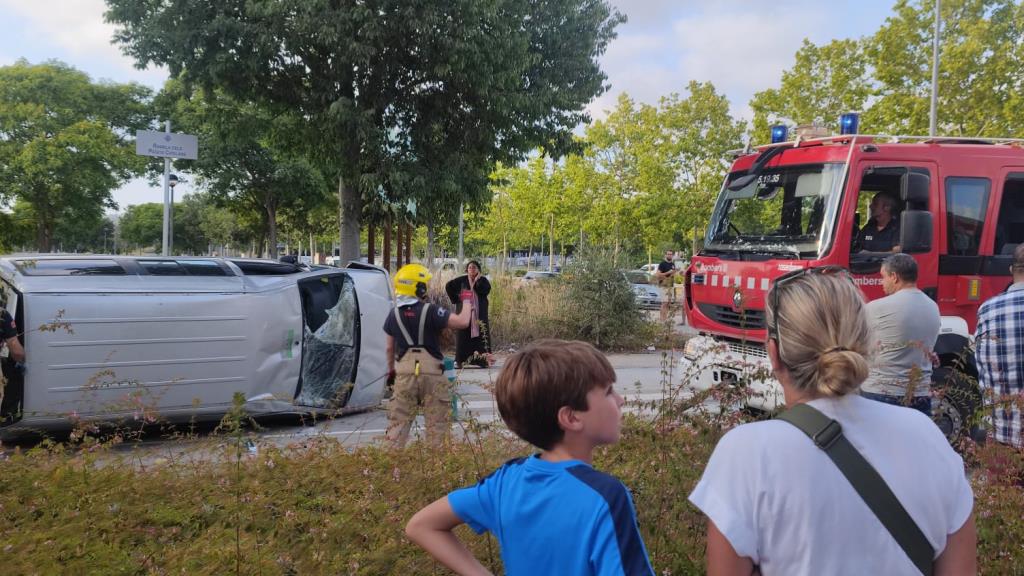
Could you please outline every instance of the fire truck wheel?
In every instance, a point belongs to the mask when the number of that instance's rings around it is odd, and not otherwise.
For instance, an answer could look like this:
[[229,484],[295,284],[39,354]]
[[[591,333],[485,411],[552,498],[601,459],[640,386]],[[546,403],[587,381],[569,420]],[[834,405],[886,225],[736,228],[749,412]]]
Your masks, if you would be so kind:
[[976,419],[976,415],[982,403],[982,397],[975,378],[950,366],[941,366],[933,370],[932,379],[935,396],[933,403],[933,419],[946,436],[952,441],[959,439],[963,434],[967,432]]

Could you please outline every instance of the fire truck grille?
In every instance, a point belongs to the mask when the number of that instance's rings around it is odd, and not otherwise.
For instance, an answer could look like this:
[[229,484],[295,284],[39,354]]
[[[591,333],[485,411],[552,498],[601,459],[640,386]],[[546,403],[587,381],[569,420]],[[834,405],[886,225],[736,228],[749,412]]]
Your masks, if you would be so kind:
[[767,358],[767,353],[763,345],[733,341],[728,341],[729,352],[736,355],[745,356],[750,356],[762,358]]
[[702,303],[697,304],[700,311],[711,320],[724,325],[745,330],[759,330],[765,328],[764,310],[748,309],[742,311],[738,311],[729,306],[724,306]]

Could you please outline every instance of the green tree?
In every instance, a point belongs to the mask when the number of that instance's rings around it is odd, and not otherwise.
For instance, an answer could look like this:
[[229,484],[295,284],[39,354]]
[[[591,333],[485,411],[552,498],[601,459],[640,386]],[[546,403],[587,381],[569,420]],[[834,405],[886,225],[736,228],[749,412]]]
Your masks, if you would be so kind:
[[818,47],[805,38],[796,54],[794,67],[783,72],[779,88],[773,88],[756,93],[750,104],[754,113],[752,139],[753,143],[766,143],[769,138],[769,126],[780,123],[792,126],[802,124],[817,123],[838,132],[838,117],[845,112],[864,110],[872,89],[864,46],[861,41],[850,39],[838,39]]
[[[937,118],[940,134],[964,136],[1020,136],[1024,134],[1022,96],[1024,92],[1024,47],[1020,40],[1024,35],[1024,5],[1013,0],[944,0],[941,4],[943,24],[941,36]],[[922,135],[928,134],[932,68],[932,46],[934,35],[934,1],[899,0],[894,7],[894,13],[876,33],[867,40],[866,50],[877,84],[874,103],[865,115],[865,126],[889,133]]]
[[[587,119],[583,107],[606,88],[598,62],[622,17],[612,11],[604,0],[554,0],[543,2],[460,0],[444,3],[421,0],[284,0],[253,2],[246,0],[196,1],[174,0],[141,6],[135,0],[108,0],[107,19],[119,27],[115,39],[140,66],[151,62],[168,66],[174,76],[209,87],[216,86],[243,102],[259,102],[298,113],[304,122],[303,138],[325,174],[337,177],[340,200],[342,257],[358,258],[362,196],[375,193],[380,185],[398,192],[396,173],[412,163],[429,171],[453,156],[452,170],[469,166],[478,179],[500,160],[519,161],[527,151],[540,144],[559,154],[572,146],[571,130]],[[465,182],[465,175],[451,181]]]
[[163,232],[163,204],[157,203],[146,203],[128,206],[125,212],[121,216],[119,222],[119,235],[122,242],[133,246],[138,249],[154,248],[162,242]]
[[307,211],[301,218],[307,220],[309,211],[327,200],[328,189],[319,170],[305,157],[286,144],[290,134],[301,128],[294,112],[276,111],[257,103],[237,101],[218,90],[191,90],[182,82],[170,81],[157,97],[156,106],[178,126],[199,136],[202,153],[196,161],[178,161],[180,165],[198,176],[200,184],[206,188],[216,201],[235,204],[242,210],[250,210],[259,215],[264,227],[270,257],[277,258],[279,212],[283,210]]
[[32,65],[23,60],[13,65],[0,68],[0,202],[23,201],[33,207],[37,249],[46,252],[53,248],[54,230],[64,222],[100,222],[105,208],[117,208],[110,193],[145,168],[145,159],[135,155],[131,138],[135,129],[147,126],[149,89],[135,84],[124,85],[92,82],[87,75],[59,62]]

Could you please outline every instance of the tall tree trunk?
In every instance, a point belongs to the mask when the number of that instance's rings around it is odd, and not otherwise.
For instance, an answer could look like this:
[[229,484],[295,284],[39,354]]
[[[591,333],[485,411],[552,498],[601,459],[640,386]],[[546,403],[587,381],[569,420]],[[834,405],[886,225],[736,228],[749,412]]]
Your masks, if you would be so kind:
[[360,256],[360,217],[362,209],[362,202],[361,197],[352,179],[347,179],[343,176],[339,176],[339,216],[340,238],[340,262],[345,263],[352,261],[358,261]]
[[433,220],[428,220],[427,225],[427,239],[426,258],[428,265],[428,267],[433,268],[435,259],[434,249],[434,227]]
[[268,253],[270,259],[276,260],[278,257],[277,244],[276,205],[272,203],[268,203],[266,207],[268,239]]
[[406,237],[405,235],[406,243],[405,253],[406,259],[406,264],[410,264],[412,261],[411,249],[412,247],[412,237],[414,232],[414,228],[410,221],[405,224],[406,228]]
[[44,253],[50,252],[52,248],[52,227],[45,217],[40,215],[37,221],[37,244],[39,252]]
[[403,250],[404,246],[403,241],[404,223],[400,218],[396,224],[396,269],[403,267]]
[[391,246],[392,224],[391,214],[385,215],[384,228],[384,233],[382,253],[382,267],[387,270],[391,271]]
[[554,222],[554,216],[555,215],[551,214],[550,222],[549,237],[549,266],[548,268],[549,272],[554,270],[554,249],[553,244]]
[[367,260],[368,264],[373,265],[375,260],[375,240],[376,242],[375,233],[375,223],[372,221],[368,223],[367,232]]

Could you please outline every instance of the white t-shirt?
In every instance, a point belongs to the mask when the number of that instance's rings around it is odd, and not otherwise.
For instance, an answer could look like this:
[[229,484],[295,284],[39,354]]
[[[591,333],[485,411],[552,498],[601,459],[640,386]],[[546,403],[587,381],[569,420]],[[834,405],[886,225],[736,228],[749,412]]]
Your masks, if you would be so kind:
[[[717,526],[740,556],[751,558],[764,575],[782,574],[919,575],[918,570],[831,460],[803,431],[786,422],[774,420],[738,426],[722,437],[690,498]],[[812,400],[809,404],[840,423],[847,439],[879,473],[938,553],[945,548],[947,536],[959,530],[969,518],[973,507],[973,495],[961,460],[932,421],[915,410],[850,396]]]

